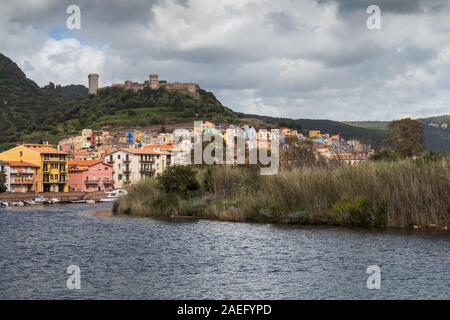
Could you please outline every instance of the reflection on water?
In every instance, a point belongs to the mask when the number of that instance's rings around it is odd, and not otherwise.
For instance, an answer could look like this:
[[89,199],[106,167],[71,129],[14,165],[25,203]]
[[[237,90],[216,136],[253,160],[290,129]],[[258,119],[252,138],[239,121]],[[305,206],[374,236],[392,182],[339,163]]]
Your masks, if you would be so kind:
[[[232,223],[201,220],[176,222],[143,218],[111,217],[110,210],[111,204],[73,204],[63,205],[0,209],[0,298],[7,299],[15,298],[124,299],[317,299],[339,298],[344,299],[450,298],[450,233],[382,230],[371,230],[243,223]],[[370,265],[379,265],[382,271],[381,290],[367,290],[366,285],[366,268]],[[68,290],[66,268],[73,264],[81,267],[81,290]]]

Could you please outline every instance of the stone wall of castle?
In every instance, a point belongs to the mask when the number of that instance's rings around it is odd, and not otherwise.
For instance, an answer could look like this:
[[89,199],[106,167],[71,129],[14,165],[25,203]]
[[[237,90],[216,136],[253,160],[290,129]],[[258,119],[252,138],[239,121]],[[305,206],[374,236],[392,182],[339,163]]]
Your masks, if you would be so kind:
[[[192,94],[197,97],[200,88],[197,84],[193,83],[180,83],[176,82],[172,83],[159,82],[159,74],[149,74],[149,80],[143,83],[139,83],[128,80],[123,83],[113,84],[110,86],[116,88],[121,88],[129,90],[137,91],[142,90],[146,87],[148,87],[155,90],[161,88],[168,90],[179,91],[184,91]],[[98,84],[98,74],[89,74],[89,94],[96,94],[99,89]]]

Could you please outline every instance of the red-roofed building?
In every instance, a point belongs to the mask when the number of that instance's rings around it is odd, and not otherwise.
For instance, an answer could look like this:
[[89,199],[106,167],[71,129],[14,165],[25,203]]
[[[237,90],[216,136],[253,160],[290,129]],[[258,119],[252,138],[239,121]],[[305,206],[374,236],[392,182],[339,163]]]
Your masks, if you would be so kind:
[[105,158],[106,163],[113,165],[113,179],[116,188],[121,188],[137,182],[144,178],[158,175],[163,172],[171,163],[171,153],[148,148],[126,148],[122,149],[119,149],[106,155]]
[[30,192],[34,192],[38,190],[37,173],[39,166],[34,164],[22,161],[0,161],[2,164],[3,170],[6,175],[6,180],[7,191],[17,193]]
[[88,192],[101,191],[110,191],[114,189],[113,176],[113,170],[112,166],[103,162],[103,160],[70,160],[68,164],[69,168],[69,191],[76,191]]

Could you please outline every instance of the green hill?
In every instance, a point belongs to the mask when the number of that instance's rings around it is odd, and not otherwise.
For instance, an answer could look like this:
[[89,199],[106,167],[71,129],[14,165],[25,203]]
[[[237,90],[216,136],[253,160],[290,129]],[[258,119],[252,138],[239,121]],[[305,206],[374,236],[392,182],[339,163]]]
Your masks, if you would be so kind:
[[[106,88],[99,91],[98,95],[87,95],[88,89],[82,85],[56,86],[52,83],[42,88],[28,78],[16,64],[4,55],[0,54],[0,133],[0,150],[15,143],[45,140],[56,143],[64,136],[79,133],[84,127],[97,129],[108,127],[117,129],[192,122],[196,120],[208,120],[216,123],[251,124],[276,127],[284,126],[306,131],[311,130],[319,130],[325,133],[340,134],[347,139],[355,138],[376,147],[381,142],[387,122],[353,122],[345,123],[328,120],[318,120],[278,118],[238,113],[222,105],[211,92],[200,89],[198,98],[183,91],[170,91],[163,89],[153,90],[149,88],[137,92],[116,88]],[[424,119],[420,119],[424,126],[426,146],[431,149],[450,153],[450,116],[444,116]]]
[[185,92],[179,91],[170,91],[162,89],[154,90],[147,88],[138,92],[116,88],[107,88],[100,91],[98,95],[82,95],[88,90],[83,86],[73,86],[61,87],[51,84],[42,88],[32,81],[28,79],[16,64],[8,58],[0,54],[0,132],[0,143],[34,142],[45,140],[55,143],[64,135],[79,133],[81,129],[88,127],[93,128],[100,128],[106,126],[120,128],[195,121],[200,119],[218,122],[240,122],[237,114],[222,105],[211,92],[200,89],[198,98]]
[[[416,119],[421,122],[424,129],[424,139],[425,147],[429,150],[434,150],[443,153],[450,154],[450,115],[445,115],[441,116],[425,118]],[[353,126],[357,126],[362,128],[376,130],[383,133],[386,129],[389,122],[385,121],[362,121],[360,122],[345,122],[348,124]]]

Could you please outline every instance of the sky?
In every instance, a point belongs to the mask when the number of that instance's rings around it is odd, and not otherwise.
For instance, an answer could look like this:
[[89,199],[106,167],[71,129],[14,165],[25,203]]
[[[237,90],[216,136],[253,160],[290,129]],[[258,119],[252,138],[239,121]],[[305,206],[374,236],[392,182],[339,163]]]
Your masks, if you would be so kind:
[[[0,52],[15,61],[30,78],[42,86],[51,81],[57,84],[87,84],[87,74],[100,73],[100,87],[127,80],[142,82],[152,73],[158,73],[163,80],[198,83],[201,87],[214,93],[222,103],[236,111],[279,117],[345,120],[390,120],[407,117],[414,118],[450,114],[450,1],[444,0],[171,0],[104,0],[0,0]],[[81,13],[80,29],[68,29],[66,23],[70,15],[66,12],[68,5],[78,5]],[[373,13],[367,13],[368,5],[378,5],[380,9],[380,29],[368,29],[367,24]]]

